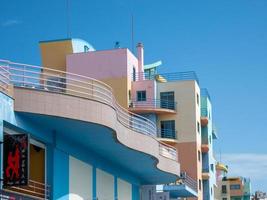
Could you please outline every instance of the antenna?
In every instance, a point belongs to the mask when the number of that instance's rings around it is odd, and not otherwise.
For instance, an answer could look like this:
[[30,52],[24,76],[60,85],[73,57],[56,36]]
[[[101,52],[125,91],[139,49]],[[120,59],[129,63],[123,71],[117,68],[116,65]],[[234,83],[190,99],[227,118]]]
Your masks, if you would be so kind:
[[67,38],[70,38],[70,0],[66,0],[66,7],[67,21]]
[[134,17],[132,13],[131,18],[131,37],[132,49],[133,54],[134,52]]

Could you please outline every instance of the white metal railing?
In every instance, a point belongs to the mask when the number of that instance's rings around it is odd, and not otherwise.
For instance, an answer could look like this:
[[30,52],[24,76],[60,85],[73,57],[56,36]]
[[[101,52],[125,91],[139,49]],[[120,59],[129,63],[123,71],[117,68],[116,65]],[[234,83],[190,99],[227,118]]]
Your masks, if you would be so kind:
[[173,147],[162,142],[160,142],[159,145],[159,149],[160,155],[164,156],[165,157],[169,158],[173,160],[178,161],[178,157],[177,150]]
[[[0,66],[3,71],[0,71],[1,76],[7,74],[8,81],[4,84],[8,85],[11,84],[16,87],[20,87],[49,92],[58,93],[76,96],[101,102],[111,106],[116,112],[118,121],[124,126],[137,132],[156,138],[157,134],[156,126],[153,122],[146,118],[128,111],[128,110],[118,104],[113,94],[112,88],[106,84],[98,80],[81,75],[43,67],[0,60]],[[177,153],[175,148],[161,144],[160,147],[160,153],[164,156],[176,160],[177,158]]]
[[9,91],[10,78],[10,74],[8,69],[8,65],[7,61],[1,60],[0,61],[0,91],[1,91],[8,94],[9,93],[8,89]]
[[5,190],[11,192],[11,193],[14,192],[18,194],[28,195],[29,196],[34,197],[38,199],[42,199],[49,200],[50,198],[50,194],[51,190],[50,185],[49,185],[39,182],[31,180],[29,180],[28,183],[28,185],[24,186],[13,186],[5,188]]

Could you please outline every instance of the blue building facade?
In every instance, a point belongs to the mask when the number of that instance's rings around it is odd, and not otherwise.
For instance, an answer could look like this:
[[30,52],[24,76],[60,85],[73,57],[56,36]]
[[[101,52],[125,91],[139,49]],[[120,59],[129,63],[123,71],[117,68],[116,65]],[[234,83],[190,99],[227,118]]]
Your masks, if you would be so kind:
[[213,200],[214,198],[214,191],[216,184],[216,161],[214,157],[214,153],[213,148],[214,139],[217,139],[216,131],[214,127],[213,120],[212,109],[212,105],[209,93],[208,93],[207,89],[201,89],[201,112],[202,124],[201,128],[202,144],[202,174],[203,196],[203,200]]

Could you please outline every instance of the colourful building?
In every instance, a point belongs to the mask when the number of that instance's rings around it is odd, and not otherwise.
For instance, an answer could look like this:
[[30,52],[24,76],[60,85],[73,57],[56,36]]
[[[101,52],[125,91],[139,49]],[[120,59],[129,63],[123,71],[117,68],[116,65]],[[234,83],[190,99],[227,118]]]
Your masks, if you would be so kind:
[[[108,76],[120,72],[124,73],[115,76],[115,82],[111,81],[113,89],[103,82],[93,78],[94,74],[86,70],[80,72],[79,66],[75,67],[69,64],[75,60],[67,60],[74,55],[84,55],[80,52],[95,52],[92,46],[81,40],[67,39],[58,41],[40,42],[43,67],[0,60],[0,125],[1,157],[0,161],[1,171],[4,171],[4,183],[1,183],[0,194],[1,198],[14,199],[64,199],[133,200],[140,200],[140,191],[143,185],[167,184],[178,180],[180,176],[180,166],[176,149],[158,140],[155,124],[146,118],[128,111],[124,106],[129,104],[127,99],[119,98],[121,94],[128,95],[129,87],[124,72],[129,76],[133,71],[121,68],[133,64],[137,65],[137,60],[128,49],[117,49],[118,53],[127,57],[128,59],[121,60],[115,55],[106,58],[102,64],[106,66],[115,67],[109,64],[114,59],[118,68],[114,68],[106,74],[100,64],[96,66],[95,74],[103,75],[97,78],[109,83]],[[90,65],[83,63],[84,69],[90,69]],[[121,91],[116,88],[116,81],[124,83],[117,84]]]
[[[6,115],[1,117],[3,132],[0,128],[1,135],[9,134],[26,133],[31,137],[30,143],[34,145],[30,151],[30,162],[30,180],[41,184],[43,188],[49,186],[49,196],[53,199],[93,199],[152,200],[186,198],[195,199],[214,199],[215,173],[215,160],[213,154],[213,141],[216,137],[216,133],[213,128],[211,100],[207,92],[200,89],[199,80],[194,72],[164,73],[158,73],[158,67],[163,63],[159,61],[148,65],[144,65],[144,47],[140,42],[137,46],[137,57],[126,48],[116,48],[108,50],[95,50],[93,46],[81,39],[62,39],[64,40],[44,41],[40,42],[42,62],[42,67],[33,66],[6,61],[1,61],[1,80],[2,99],[6,99],[10,103],[0,108],[5,111]],[[3,188],[4,191],[24,193],[16,188]],[[40,159],[34,150],[34,146],[38,147]],[[41,179],[33,174],[42,174]],[[35,171],[37,165],[42,171]]]
[[218,163],[216,167],[217,171],[217,186],[215,192],[216,199],[221,200],[250,200],[252,195],[251,190],[251,186],[250,179],[242,177],[227,177],[228,167],[222,164],[223,163]]
[[216,130],[213,123],[212,106],[211,99],[207,89],[201,89],[201,130],[202,142],[201,146],[202,154],[202,175],[203,195],[203,199],[205,200],[214,199],[214,192],[216,185],[216,161],[214,157],[213,144],[214,139],[217,139],[217,135]]

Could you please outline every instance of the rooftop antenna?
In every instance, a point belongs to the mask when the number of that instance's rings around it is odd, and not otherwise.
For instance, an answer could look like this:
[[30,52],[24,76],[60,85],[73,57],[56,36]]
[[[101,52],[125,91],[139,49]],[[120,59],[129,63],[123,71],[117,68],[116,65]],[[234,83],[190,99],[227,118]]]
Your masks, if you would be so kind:
[[70,0],[66,0],[66,7],[67,11],[66,9],[67,19],[67,38],[70,38]]
[[133,54],[134,52],[134,17],[132,13],[131,18],[131,37],[132,49]]

